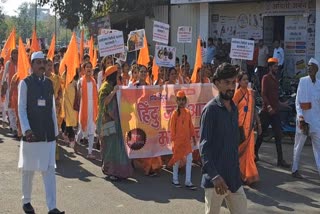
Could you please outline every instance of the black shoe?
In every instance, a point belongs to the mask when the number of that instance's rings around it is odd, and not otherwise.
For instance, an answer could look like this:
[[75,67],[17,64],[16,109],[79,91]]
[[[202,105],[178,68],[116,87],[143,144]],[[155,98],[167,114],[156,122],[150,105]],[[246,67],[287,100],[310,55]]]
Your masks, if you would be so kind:
[[180,183],[176,183],[172,182],[172,185],[177,188],[181,188],[181,187]]
[[298,171],[297,169],[296,171],[292,173],[292,177],[300,179],[303,179],[304,178]]
[[65,212],[64,211],[60,211],[56,208],[53,209],[48,212],[48,214],[65,214]]
[[25,213],[26,214],[35,214],[35,213],[34,209],[30,203],[25,204],[23,205],[23,209]]
[[195,190],[198,188],[195,186],[191,183],[192,184],[185,185],[186,188],[190,190]]
[[285,161],[286,160],[280,160],[282,161],[278,161],[277,165],[278,167],[289,168],[292,166]]

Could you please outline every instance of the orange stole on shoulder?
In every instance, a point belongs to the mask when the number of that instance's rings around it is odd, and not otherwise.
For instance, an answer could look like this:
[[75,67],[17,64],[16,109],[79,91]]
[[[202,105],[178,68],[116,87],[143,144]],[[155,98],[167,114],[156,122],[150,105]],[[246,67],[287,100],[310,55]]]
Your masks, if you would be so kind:
[[[82,95],[80,115],[80,122],[82,130],[86,131],[87,130],[88,118],[88,95],[87,84],[88,82],[86,77],[85,76],[82,80],[81,84],[82,90]],[[98,95],[97,88],[95,80],[91,77],[90,78],[92,83],[92,87],[93,105],[93,120],[95,121],[97,116],[98,108]]]

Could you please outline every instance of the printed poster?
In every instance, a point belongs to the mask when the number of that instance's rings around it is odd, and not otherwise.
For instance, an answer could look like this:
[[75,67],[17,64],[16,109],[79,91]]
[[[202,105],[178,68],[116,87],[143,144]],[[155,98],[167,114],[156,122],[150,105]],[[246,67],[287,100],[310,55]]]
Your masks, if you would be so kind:
[[251,60],[253,59],[254,45],[254,41],[252,40],[246,40],[242,39],[232,38],[231,43],[230,58],[234,59]]
[[121,124],[125,146],[126,146],[129,158],[139,158],[154,157],[163,155],[172,154],[169,124],[172,112],[177,108],[176,100],[175,96],[178,90],[183,90],[186,94],[188,100],[187,107],[190,111],[192,116],[192,120],[195,128],[197,142],[200,139],[199,130],[201,113],[205,105],[214,97],[218,95],[218,91],[213,86],[213,84],[187,84],[185,85],[172,85],[156,86],[128,87],[122,87],[118,93],[118,99]]
[[162,45],[156,45],[155,48],[155,53],[156,63],[158,66],[169,67],[173,67],[175,66],[176,52],[176,48],[174,47]]
[[154,21],[153,30],[153,41],[158,42],[164,44],[168,44],[169,40],[169,32],[170,26],[168,24],[156,21]]
[[177,42],[180,43],[192,43],[192,27],[190,26],[180,26],[178,27],[177,36]]
[[145,31],[146,30],[143,29],[139,30],[131,31],[128,36],[127,46],[128,48],[128,52],[136,51],[139,50],[144,47],[144,43]]
[[99,53],[101,57],[112,55],[119,53],[124,53],[124,43],[123,32],[121,31],[116,31],[114,32],[98,36],[98,41]]

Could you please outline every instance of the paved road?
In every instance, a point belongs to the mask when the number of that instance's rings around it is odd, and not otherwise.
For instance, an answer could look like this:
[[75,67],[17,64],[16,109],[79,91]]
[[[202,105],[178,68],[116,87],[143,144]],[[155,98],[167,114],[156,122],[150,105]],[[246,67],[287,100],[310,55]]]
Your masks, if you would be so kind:
[[[147,177],[136,171],[133,178],[123,182],[113,183],[106,181],[99,167],[99,162],[93,162],[86,160],[84,155],[74,155],[69,147],[61,146],[61,159],[58,163],[57,174],[57,186],[58,208],[66,210],[66,214],[143,214],[147,213],[160,214],[191,214],[204,213],[204,207],[203,190],[192,191],[185,189],[176,189],[171,186],[171,173],[165,170],[161,171],[161,176],[153,178]],[[320,180],[316,170],[311,146],[306,146],[301,157],[302,163],[301,171],[306,176],[306,180],[296,180],[291,177],[289,171],[280,169],[274,166],[276,162],[275,147],[272,143],[264,143],[261,149],[261,160],[258,164],[261,180],[254,189],[245,186],[248,201],[249,213],[273,213],[320,213]],[[14,214],[21,213],[21,188],[20,174],[17,168],[18,152],[18,142],[13,140],[8,135],[6,130],[0,129],[0,214]],[[40,174],[36,174],[34,182],[33,195],[33,204],[37,212],[41,214],[47,213],[42,180]],[[193,183],[200,185],[200,169],[196,165],[193,169]],[[288,160],[292,160],[292,145],[287,144],[283,146],[285,155]],[[224,207],[220,213],[229,213]],[[80,150],[85,154],[85,147]]]

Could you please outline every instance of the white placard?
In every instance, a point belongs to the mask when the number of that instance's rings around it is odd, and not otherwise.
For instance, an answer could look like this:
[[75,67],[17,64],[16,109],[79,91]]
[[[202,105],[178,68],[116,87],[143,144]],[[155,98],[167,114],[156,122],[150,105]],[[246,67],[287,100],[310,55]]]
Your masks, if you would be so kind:
[[178,27],[177,36],[177,42],[180,43],[192,43],[192,27],[190,26],[180,26]]
[[169,67],[173,67],[175,66],[176,52],[176,48],[174,47],[162,45],[156,45],[155,47],[155,51],[156,63],[158,66]]
[[170,26],[168,24],[159,22],[158,21],[154,21],[153,30],[153,41],[165,44],[168,44],[169,38],[169,30]]
[[100,56],[107,56],[119,53],[124,53],[124,43],[123,32],[121,31],[118,31],[114,32],[98,36],[98,40],[99,52]]
[[143,29],[139,30],[131,31],[128,36],[127,46],[128,48],[128,52],[136,51],[144,47],[144,43],[145,31],[146,30]]
[[232,38],[231,43],[230,58],[237,59],[247,60],[251,60],[253,59],[254,45],[254,41],[252,40],[248,40]]

